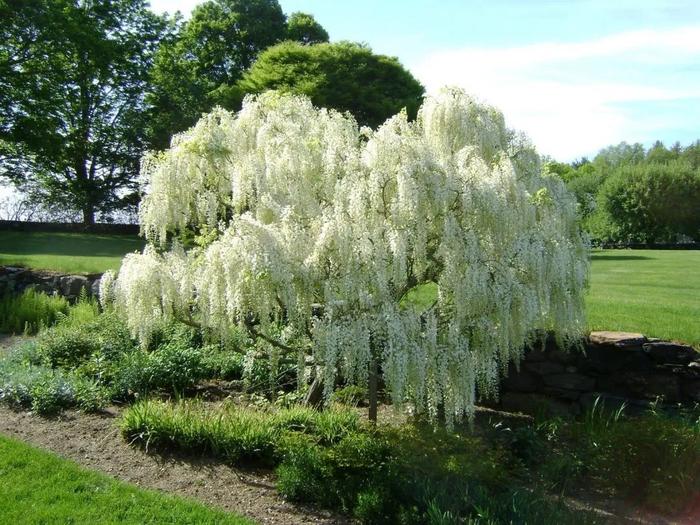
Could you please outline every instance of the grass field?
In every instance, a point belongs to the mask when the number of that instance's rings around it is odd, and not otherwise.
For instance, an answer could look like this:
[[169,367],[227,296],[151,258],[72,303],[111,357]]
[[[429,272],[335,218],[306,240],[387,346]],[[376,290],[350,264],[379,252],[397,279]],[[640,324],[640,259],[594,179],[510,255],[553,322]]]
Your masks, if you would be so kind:
[[101,273],[108,269],[118,269],[123,256],[127,253],[143,249],[144,241],[137,236],[70,233],[12,232],[0,231],[0,265],[11,266],[24,266],[32,268],[74,273]]
[[172,524],[211,524],[252,525],[251,521],[235,515],[209,509],[198,503],[152,491],[143,490],[112,479],[106,476],[80,468],[75,464],[0,435],[0,523],[7,524],[73,523],[110,524],[114,523],[127,524],[165,523]]
[[[606,329],[643,332],[647,336],[672,339],[690,343],[700,349],[700,251],[672,250],[597,250],[592,253],[591,285],[587,298],[589,327],[594,330]],[[52,233],[0,232],[0,265],[17,265],[68,272],[95,273],[118,268],[125,253],[143,249],[143,240],[134,236]],[[429,286],[411,294],[405,299],[411,302],[432,304],[436,293],[434,286]]]
[[587,300],[587,313],[590,328],[641,332],[648,336],[683,341],[700,348],[700,251],[672,250],[606,250],[592,252],[591,285]]

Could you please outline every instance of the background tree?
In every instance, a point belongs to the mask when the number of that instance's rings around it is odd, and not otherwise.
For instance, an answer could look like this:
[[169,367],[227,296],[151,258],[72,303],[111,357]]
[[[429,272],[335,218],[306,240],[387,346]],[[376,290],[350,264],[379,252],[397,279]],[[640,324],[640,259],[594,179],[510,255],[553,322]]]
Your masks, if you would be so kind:
[[309,14],[293,13],[288,22],[277,0],[212,0],[196,6],[189,20],[178,24],[177,36],[164,42],[158,53],[153,74],[153,87],[148,99],[151,106],[150,144],[152,148],[162,149],[168,146],[171,136],[190,127],[206,112],[218,105],[231,110],[239,109],[244,94],[237,85],[245,70],[249,68],[261,51],[286,39],[297,39],[306,43],[328,39],[328,34]]
[[[333,110],[315,109],[307,98],[271,92],[247,100],[238,115],[218,109],[175,140],[169,150],[146,161],[147,193],[139,214],[149,245],[143,253],[125,257],[114,287],[109,276],[102,279],[102,298],[113,297],[135,335],[145,341],[162,322],[174,319],[202,326],[225,337],[235,324],[248,330],[251,336],[270,345],[271,362],[282,354],[297,356],[302,373],[307,353],[312,355],[329,396],[339,372],[348,382],[374,386],[380,372],[396,405],[408,400],[435,419],[441,408],[448,423],[473,411],[477,385],[482,395],[493,394],[509,361],[519,359],[525,346],[552,329],[564,342],[582,337],[583,295],[588,253],[577,226],[575,202],[559,178],[543,174],[536,152],[505,127],[502,114],[453,89],[426,99],[416,120],[410,123],[405,112],[394,116],[374,132],[361,133],[354,120]],[[202,235],[198,246],[187,251],[169,239],[175,234],[194,225]],[[407,300],[407,294],[418,287],[436,292],[426,304]]]
[[308,96],[315,105],[350,112],[361,125],[376,127],[402,108],[406,108],[410,118],[415,118],[424,90],[420,83],[405,69],[396,58],[374,54],[369,47],[350,42],[310,45],[303,45],[292,42],[283,42],[264,51],[239,83],[242,92],[259,93],[272,89]]
[[683,161],[673,161],[665,163],[652,163],[624,166],[618,169],[602,186],[598,199],[601,210],[609,219],[615,238],[624,242],[677,242],[682,235],[700,241],[700,172],[691,168],[689,164]]
[[165,20],[151,13],[143,0],[101,1],[56,0],[50,1],[8,1],[0,2],[0,69],[2,80],[2,114],[0,122],[0,174],[28,193],[33,199],[49,206],[60,202],[65,209],[79,211],[85,224],[93,224],[97,213],[108,214],[114,210],[136,202],[136,180],[140,159],[144,149],[144,95],[154,54],[166,26]]
[[287,23],[287,39],[305,44],[325,43],[329,41],[329,36],[327,32],[315,19],[312,15],[300,12],[296,12],[289,16]]

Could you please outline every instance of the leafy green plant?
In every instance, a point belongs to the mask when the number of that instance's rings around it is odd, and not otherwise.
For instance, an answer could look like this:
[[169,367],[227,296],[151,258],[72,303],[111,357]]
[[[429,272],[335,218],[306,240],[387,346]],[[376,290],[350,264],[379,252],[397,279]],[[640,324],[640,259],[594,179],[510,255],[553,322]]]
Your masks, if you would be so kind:
[[331,396],[331,400],[335,402],[351,406],[362,406],[366,403],[368,394],[367,389],[358,385],[348,385],[335,391]]
[[58,296],[51,296],[37,291],[33,288],[27,288],[21,295],[14,295],[8,292],[0,297],[0,332],[35,334],[41,327],[53,325],[61,314],[67,314],[69,307],[69,303],[65,298]]

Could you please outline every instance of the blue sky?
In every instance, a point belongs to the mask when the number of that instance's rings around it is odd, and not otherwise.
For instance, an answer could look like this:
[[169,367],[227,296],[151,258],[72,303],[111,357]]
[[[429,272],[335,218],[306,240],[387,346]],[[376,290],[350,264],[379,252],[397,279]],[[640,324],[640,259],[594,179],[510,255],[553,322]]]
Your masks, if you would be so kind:
[[[621,141],[649,143],[659,138],[668,144],[677,140],[684,144],[700,138],[700,0],[436,0],[278,0],[287,14],[297,11],[311,12],[328,31],[332,40],[354,40],[368,43],[376,52],[397,56],[431,92],[444,85],[460,85],[473,95],[502,109],[509,126],[526,131],[541,152],[565,161],[594,154],[598,149]],[[186,16],[201,0],[150,0],[156,12],[179,10]]]
[[[285,12],[303,11],[312,13],[329,32],[332,40],[354,40],[368,43],[376,52],[397,56],[431,92],[444,85],[459,85],[480,99],[500,107],[510,126],[527,132],[541,153],[566,161],[593,155],[601,148],[621,141],[650,143],[659,138],[668,144],[679,140],[683,145],[700,138],[700,0],[570,0],[427,1],[423,0],[279,0]],[[152,0],[155,11],[180,9],[186,16],[197,0]]]

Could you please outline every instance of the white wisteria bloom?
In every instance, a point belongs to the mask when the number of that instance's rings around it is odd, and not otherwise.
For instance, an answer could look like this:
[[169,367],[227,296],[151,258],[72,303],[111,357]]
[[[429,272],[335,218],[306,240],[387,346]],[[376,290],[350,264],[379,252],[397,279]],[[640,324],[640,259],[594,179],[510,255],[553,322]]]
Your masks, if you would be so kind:
[[[237,115],[217,108],[190,130],[174,138],[170,150],[144,160],[146,192],[140,211],[142,230],[151,245],[140,255],[128,255],[110,292],[136,335],[146,339],[156,323],[169,318],[193,320],[223,334],[233,326],[254,318],[262,335],[270,323],[285,323],[291,332],[311,334],[315,362],[321,364],[328,392],[338,371],[353,381],[367,381],[370,360],[376,358],[396,405],[408,400],[434,417],[441,405],[449,422],[472,412],[477,393],[494,395],[501,373],[538,334],[554,331],[565,342],[581,337],[584,326],[582,296],[588,270],[586,244],[577,225],[575,202],[560,180],[543,172],[536,152],[523,137],[507,129],[500,111],[478,103],[459,90],[447,89],[425,101],[414,123],[401,112],[375,131],[359,129],[351,116],[313,107],[307,98],[273,93],[247,98]],[[188,228],[207,234],[209,242],[187,253],[177,246],[168,249],[168,234]],[[408,291],[437,289],[434,303],[419,306],[406,299]]]

